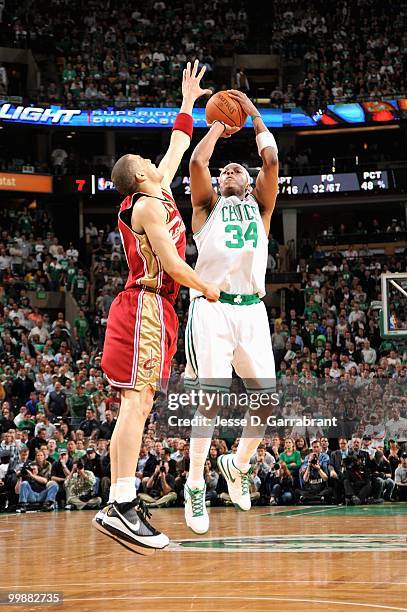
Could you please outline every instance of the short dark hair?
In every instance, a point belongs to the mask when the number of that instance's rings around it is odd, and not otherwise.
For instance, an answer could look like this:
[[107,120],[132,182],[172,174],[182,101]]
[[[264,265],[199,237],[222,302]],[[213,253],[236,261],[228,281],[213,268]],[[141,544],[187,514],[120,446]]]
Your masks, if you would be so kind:
[[115,164],[113,168],[111,177],[117,191],[123,195],[132,195],[135,191],[135,179],[134,157],[128,154],[119,158],[119,159]]

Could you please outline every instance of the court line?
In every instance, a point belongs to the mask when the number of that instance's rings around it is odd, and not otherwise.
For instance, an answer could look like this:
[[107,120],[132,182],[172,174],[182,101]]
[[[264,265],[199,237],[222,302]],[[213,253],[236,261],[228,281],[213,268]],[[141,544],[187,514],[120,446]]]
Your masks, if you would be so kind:
[[185,596],[156,596],[142,597],[136,595],[133,597],[102,597],[80,598],[64,598],[64,604],[76,601],[86,602],[97,601],[139,601],[143,600],[148,601],[177,600],[197,602],[198,600],[211,601],[215,600],[236,601],[275,601],[284,602],[332,604],[342,606],[354,606],[380,609],[395,610],[405,612],[407,608],[403,608],[392,606],[377,604],[331,600],[314,599],[292,598],[268,597],[246,597],[242,596],[238,597],[232,597],[213,595],[215,596],[201,596],[197,595]]
[[317,513],[329,512],[330,510],[337,509],[337,507],[333,506],[329,508],[323,508],[319,510],[312,510],[305,512],[294,512],[293,514],[285,515],[284,519],[285,518],[294,518]]
[[[228,580],[227,583],[236,584],[297,584],[295,583],[320,585],[335,584],[364,585],[365,584],[385,584],[397,586],[406,586],[407,582],[390,582],[386,580],[382,581],[354,581],[333,579],[319,580],[276,579],[270,580]],[[134,579],[133,581],[117,582],[110,582],[96,583],[92,582],[92,586],[96,587],[111,586],[121,586],[134,585]],[[217,580],[213,579],[210,580],[188,580],[188,584],[200,585],[201,584],[224,584],[224,579]],[[178,580],[158,581],[154,579],[154,584],[171,584],[169,585],[185,584],[186,580]],[[57,587],[78,586],[88,585],[90,582],[76,582],[74,583],[58,583]],[[0,586],[0,590],[6,590],[14,588],[24,588],[32,585],[21,585],[16,585]],[[146,584],[151,585],[151,580],[141,581],[137,580],[137,585],[141,585]],[[43,588],[55,586],[54,582],[52,585],[48,584],[40,584],[35,586]]]
[[242,535],[228,536],[219,536],[196,538],[186,538],[174,540],[170,543],[174,544],[186,542],[206,542],[223,540],[221,541],[248,540],[254,540],[264,538],[275,538],[288,541],[295,540],[299,538],[303,539],[324,538],[330,538],[337,539],[338,537],[355,539],[358,538],[392,538],[405,539],[405,535],[397,533],[314,533],[280,534],[274,533],[272,534],[262,534],[246,536]]

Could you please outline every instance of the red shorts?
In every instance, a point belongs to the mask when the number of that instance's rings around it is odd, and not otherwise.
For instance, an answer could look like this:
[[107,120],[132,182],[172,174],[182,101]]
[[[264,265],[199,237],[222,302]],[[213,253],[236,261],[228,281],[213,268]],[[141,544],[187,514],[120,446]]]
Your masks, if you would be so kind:
[[164,297],[144,289],[135,288],[123,291],[116,297],[111,306],[109,313],[102,360],[102,367],[106,377],[110,384],[115,387],[139,390],[151,385],[154,389],[160,386],[165,389],[170,374],[171,362],[177,349],[178,331],[178,318],[172,304]]

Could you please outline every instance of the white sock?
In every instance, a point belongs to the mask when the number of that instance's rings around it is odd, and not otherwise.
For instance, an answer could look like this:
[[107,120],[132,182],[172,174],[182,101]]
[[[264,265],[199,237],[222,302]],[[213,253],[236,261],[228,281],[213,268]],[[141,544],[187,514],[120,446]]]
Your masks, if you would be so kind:
[[116,495],[117,484],[116,483],[112,483],[110,487],[108,503],[111,503],[115,501]]
[[124,478],[118,478],[116,485],[116,492],[115,499],[118,503],[129,502],[136,498],[136,477],[126,477]]
[[268,424],[252,425],[251,422],[249,410],[245,416],[247,423],[243,429],[241,438],[239,442],[237,450],[233,460],[234,465],[242,472],[247,472],[250,467],[250,459],[256,451],[263,438]]
[[[195,425],[191,427],[190,448],[190,462],[189,473],[187,483],[190,488],[203,488],[205,483],[203,476],[205,462],[208,456],[214,430],[216,417],[210,418],[206,417],[205,425]],[[202,416],[198,410],[195,416]]]

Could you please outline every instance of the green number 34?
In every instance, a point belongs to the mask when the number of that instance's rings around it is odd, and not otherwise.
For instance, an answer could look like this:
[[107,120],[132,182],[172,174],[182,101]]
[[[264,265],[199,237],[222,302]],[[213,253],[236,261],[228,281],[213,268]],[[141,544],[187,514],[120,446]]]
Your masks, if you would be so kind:
[[226,233],[231,234],[231,240],[227,240],[225,243],[228,248],[242,248],[247,241],[251,241],[253,244],[253,248],[257,247],[258,238],[257,227],[257,222],[251,222],[248,227],[244,235],[241,226],[233,224],[226,225],[225,230]]

